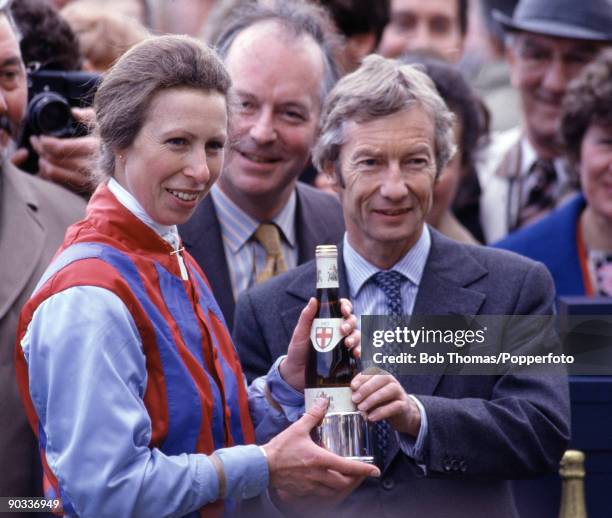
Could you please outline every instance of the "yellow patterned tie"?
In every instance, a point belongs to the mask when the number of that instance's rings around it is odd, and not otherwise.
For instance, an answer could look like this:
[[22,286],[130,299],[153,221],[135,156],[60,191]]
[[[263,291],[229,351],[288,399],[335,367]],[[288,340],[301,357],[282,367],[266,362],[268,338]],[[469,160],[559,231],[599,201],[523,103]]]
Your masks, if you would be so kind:
[[256,278],[256,283],[259,284],[277,275],[286,271],[287,269],[281,246],[279,231],[275,224],[265,223],[258,227],[254,234],[255,239],[262,245],[266,253],[265,263],[264,267],[258,274]]

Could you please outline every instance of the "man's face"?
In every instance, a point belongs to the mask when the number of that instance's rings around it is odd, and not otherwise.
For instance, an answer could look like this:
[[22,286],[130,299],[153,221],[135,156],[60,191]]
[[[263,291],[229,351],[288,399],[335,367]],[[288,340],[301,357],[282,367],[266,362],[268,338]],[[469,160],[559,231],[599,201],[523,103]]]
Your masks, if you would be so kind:
[[508,51],[508,58],[511,68],[512,83],[520,92],[524,122],[529,139],[541,158],[554,158],[558,153],[557,131],[559,120],[562,100],[569,82],[577,76],[585,65],[594,58],[601,45],[594,42],[553,37],[525,32],[517,34]]
[[390,20],[384,31],[379,50],[383,56],[392,58],[397,57],[408,51],[421,50],[432,50],[438,53],[450,62],[456,62],[460,59],[463,49],[463,36],[460,29],[459,16],[459,0],[392,0]]
[[22,61],[18,42],[12,29],[7,19],[0,15],[0,152],[4,159],[8,155],[19,136],[27,102],[27,84],[25,70]]
[[285,197],[293,189],[295,181],[307,163],[314,140],[321,107],[321,92],[324,75],[323,55],[315,41],[305,36],[296,38],[288,34],[274,22],[261,22],[243,31],[232,44],[226,59],[226,65],[233,82],[234,91],[237,97],[237,105],[232,114],[230,144],[225,167],[220,179],[220,187],[240,205],[240,199],[252,204],[253,200],[270,201]]
[[339,160],[343,186],[337,186],[342,200],[345,222],[350,244],[365,258],[377,265],[376,256],[387,253],[399,258],[413,246],[421,235],[426,216],[431,207],[436,170],[434,139],[434,125],[430,116],[419,106],[414,106],[409,109],[363,123],[348,122],[345,129],[345,143],[342,147]]

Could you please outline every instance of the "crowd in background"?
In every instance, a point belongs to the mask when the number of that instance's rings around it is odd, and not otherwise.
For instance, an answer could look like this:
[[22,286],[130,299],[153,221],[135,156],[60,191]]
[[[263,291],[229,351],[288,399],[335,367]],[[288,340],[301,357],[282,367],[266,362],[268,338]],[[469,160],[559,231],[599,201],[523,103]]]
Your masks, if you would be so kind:
[[[438,89],[457,115],[457,154],[439,183],[429,224],[460,241],[492,244],[544,215],[579,190],[579,164],[575,155],[570,159],[559,127],[561,104],[569,84],[598,51],[610,44],[610,34],[604,23],[610,16],[607,2],[593,2],[584,16],[585,29],[562,27],[551,8],[525,6],[518,23],[511,20],[517,0],[439,0],[422,7],[409,0],[370,2],[319,1],[328,11],[338,37],[333,50],[341,75],[355,69],[366,55],[375,52],[411,63],[422,63],[431,74]],[[83,0],[51,1],[23,0],[12,7],[25,35],[21,42],[24,61],[51,70],[82,70],[102,73],[129,47],[151,34],[176,33],[193,35],[212,45],[224,29],[224,22],[235,8],[252,2],[248,0],[100,1]],[[88,137],[64,142],[43,136],[34,138],[32,144],[39,157],[39,174],[83,194],[88,192],[87,173],[92,167],[88,160],[95,149],[95,142]],[[590,293],[609,294],[608,268],[599,249],[596,260],[582,267],[591,272]],[[327,176],[307,164],[299,179],[333,193]],[[12,160],[19,165],[25,152],[19,149]]]

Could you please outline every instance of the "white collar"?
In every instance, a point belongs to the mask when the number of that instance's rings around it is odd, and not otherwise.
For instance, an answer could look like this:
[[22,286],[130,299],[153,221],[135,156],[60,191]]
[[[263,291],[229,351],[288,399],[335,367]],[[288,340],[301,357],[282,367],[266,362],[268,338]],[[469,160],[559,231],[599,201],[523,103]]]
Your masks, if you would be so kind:
[[140,220],[155,231],[161,238],[170,234],[178,236],[178,230],[175,224],[169,226],[160,224],[154,221],[143,208],[136,198],[115,179],[111,177],[107,185],[109,189],[121,204]]

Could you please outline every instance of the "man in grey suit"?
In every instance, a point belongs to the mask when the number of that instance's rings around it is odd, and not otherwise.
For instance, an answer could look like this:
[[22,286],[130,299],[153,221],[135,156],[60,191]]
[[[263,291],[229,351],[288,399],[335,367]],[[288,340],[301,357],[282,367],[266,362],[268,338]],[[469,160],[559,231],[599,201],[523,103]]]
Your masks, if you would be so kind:
[[77,196],[52,183],[41,180],[16,169],[8,159],[21,127],[27,100],[27,85],[25,68],[22,62],[15,26],[6,5],[0,9],[0,153],[2,161],[0,172],[0,421],[0,496],[35,496],[41,494],[41,471],[36,441],[27,422],[17,391],[13,359],[16,329],[20,311],[61,242],[67,226],[84,215],[85,202]]
[[[424,224],[436,178],[453,153],[452,116],[427,77],[415,68],[370,55],[360,69],[340,80],[329,96],[323,109],[320,138],[314,150],[315,165],[333,177],[341,198],[347,230],[340,248],[340,294],[351,299],[355,315],[400,314],[431,315],[545,315],[553,312],[553,284],[544,266],[512,254],[451,241]],[[339,515],[369,512],[373,516],[397,516],[401,514],[434,517],[517,517],[509,480],[555,470],[569,438],[569,408],[567,379],[562,376],[524,376],[394,375],[357,375],[352,382],[353,400],[369,420],[391,429],[387,451],[382,460],[383,475],[380,480],[368,480],[336,511]],[[245,293],[237,303],[235,340],[245,371],[252,378],[278,357],[284,354],[301,307],[315,294],[315,266],[312,261]]]
[[[217,45],[232,79],[237,101],[231,116],[231,134],[222,176],[189,222],[179,227],[185,245],[205,272],[230,329],[232,328],[235,299],[245,289],[276,274],[313,258],[316,244],[338,240],[344,230],[340,203],[333,197],[296,181],[307,164],[315,138],[322,102],[336,80],[337,73],[332,51],[333,39],[326,29],[327,20],[320,8],[304,3],[278,2],[278,6],[247,5],[237,11],[226,23]],[[264,243],[272,239],[275,251],[270,252]],[[260,235],[260,230],[272,231],[273,237]]]

